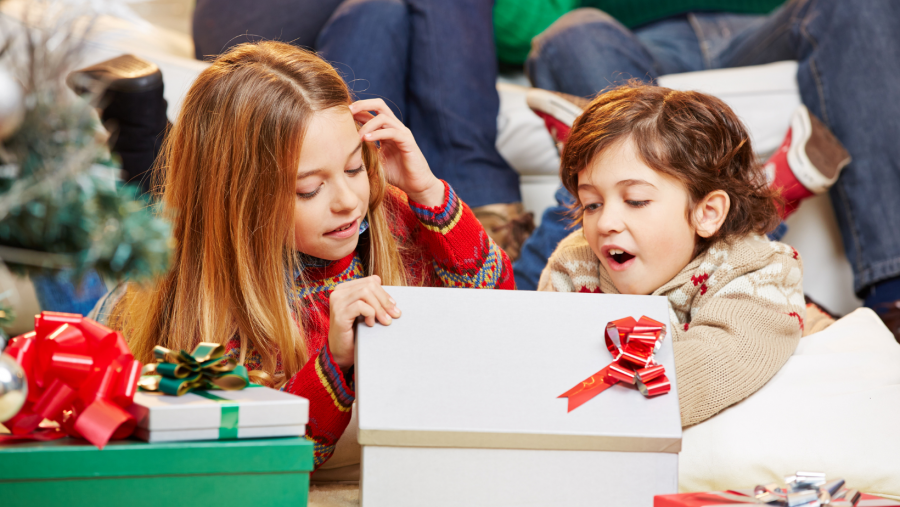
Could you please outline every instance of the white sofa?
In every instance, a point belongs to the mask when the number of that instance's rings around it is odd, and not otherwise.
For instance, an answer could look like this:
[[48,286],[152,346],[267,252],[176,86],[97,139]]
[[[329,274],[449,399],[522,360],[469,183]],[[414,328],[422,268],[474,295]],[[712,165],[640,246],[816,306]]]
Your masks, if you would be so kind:
[[[132,53],[156,63],[163,71],[169,118],[176,118],[183,97],[193,80],[208,64],[195,60],[191,38],[183,30],[189,26],[189,0],[154,0],[136,3],[148,18],[160,21],[156,25],[139,17],[122,4],[97,0],[94,5],[106,5],[113,15],[100,16],[88,42],[82,64],[91,64],[125,53]],[[664,76],[659,84],[679,89],[694,89],[718,96],[731,106],[748,126],[758,153],[762,156],[776,149],[787,130],[790,114],[799,103],[795,62],[781,62],[769,65]],[[527,82],[520,76],[513,80],[501,78],[498,87],[501,102],[497,145],[500,152],[520,174],[524,204],[539,219],[543,210],[554,203],[553,194],[558,184],[558,157],[541,120],[528,109],[524,99]],[[802,254],[807,275],[804,280],[806,293],[837,313],[848,313],[860,305],[853,293],[851,269],[845,257],[828,196],[824,195],[808,200],[788,221],[789,231],[784,239]],[[14,24],[20,20],[22,7],[28,4],[27,0],[9,0],[0,5],[5,22]],[[159,24],[180,27],[182,32],[166,28]]]

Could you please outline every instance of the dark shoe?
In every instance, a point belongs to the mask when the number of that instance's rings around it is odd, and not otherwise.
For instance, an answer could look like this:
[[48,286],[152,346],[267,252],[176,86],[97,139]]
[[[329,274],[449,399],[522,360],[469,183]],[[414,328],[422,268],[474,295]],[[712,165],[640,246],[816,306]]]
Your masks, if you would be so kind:
[[168,122],[166,115],[167,104],[163,96],[164,85],[161,71],[155,64],[131,55],[124,55],[69,73],[67,84],[80,95],[87,95],[92,104],[101,109],[101,118],[105,127],[111,134],[109,141],[110,150],[120,156],[127,181],[139,182],[145,192],[150,190],[150,170],[159,152]]
[[488,234],[507,254],[513,263],[518,258],[523,244],[535,229],[533,214],[525,211],[521,202],[508,204],[503,203],[487,205],[471,209]]
[[877,305],[873,308],[887,327],[893,334],[896,340],[900,343],[900,300]]

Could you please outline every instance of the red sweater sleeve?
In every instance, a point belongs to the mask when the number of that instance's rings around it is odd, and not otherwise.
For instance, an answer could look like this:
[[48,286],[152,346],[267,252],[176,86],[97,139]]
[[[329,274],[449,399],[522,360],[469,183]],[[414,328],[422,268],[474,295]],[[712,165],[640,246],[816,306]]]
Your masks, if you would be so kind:
[[340,369],[334,361],[328,349],[327,343],[312,357],[308,360],[302,369],[293,376],[283,388],[287,392],[307,398],[309,402],[309,420],[306,430],[306,438],[314,443],[314,461],[316,469],[333,454],[336,443],[346,428],[351,418],[351,407],[355,397],[352,372],[349,384]]
[[419,252],[424,255],[423,264],[431,273],[421,273],[428,284],[437,286],[498,289],[516,289],[510,261],[507,255],[488,235],[469,207],[461,200],[450,185],[445,182],[444,204],[437,207],[428,207],[412,201],[399,189],[393,188],[389,196],[401,200],[405,205],[396,206],[396,216],[410,234],[410,240],[420,246]]

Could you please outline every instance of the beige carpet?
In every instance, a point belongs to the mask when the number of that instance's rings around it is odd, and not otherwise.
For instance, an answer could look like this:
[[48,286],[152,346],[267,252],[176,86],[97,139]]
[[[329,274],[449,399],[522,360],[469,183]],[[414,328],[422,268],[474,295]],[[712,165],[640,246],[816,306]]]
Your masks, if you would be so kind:
[[308,506],[311,507],[357,507],[360,505],[359,500],[359,484],[353,484],[339,483],[329,484],[312,484],[310,488]]

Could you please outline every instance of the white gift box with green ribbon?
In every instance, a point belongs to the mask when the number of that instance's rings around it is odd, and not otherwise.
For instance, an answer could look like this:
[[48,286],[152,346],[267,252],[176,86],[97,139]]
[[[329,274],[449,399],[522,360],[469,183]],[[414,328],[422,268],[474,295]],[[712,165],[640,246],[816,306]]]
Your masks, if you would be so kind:
[[181,396],[172,396],[157,392],[139,391],[134,398],[134,403],[128,410],[137,420],[136,437],[149,442],[164,442],[301,436],[305,434],[305,426],[308,421],[308,399],[261,386],[251,385],[242,390],[227,391],[221,390],[195,390]]

